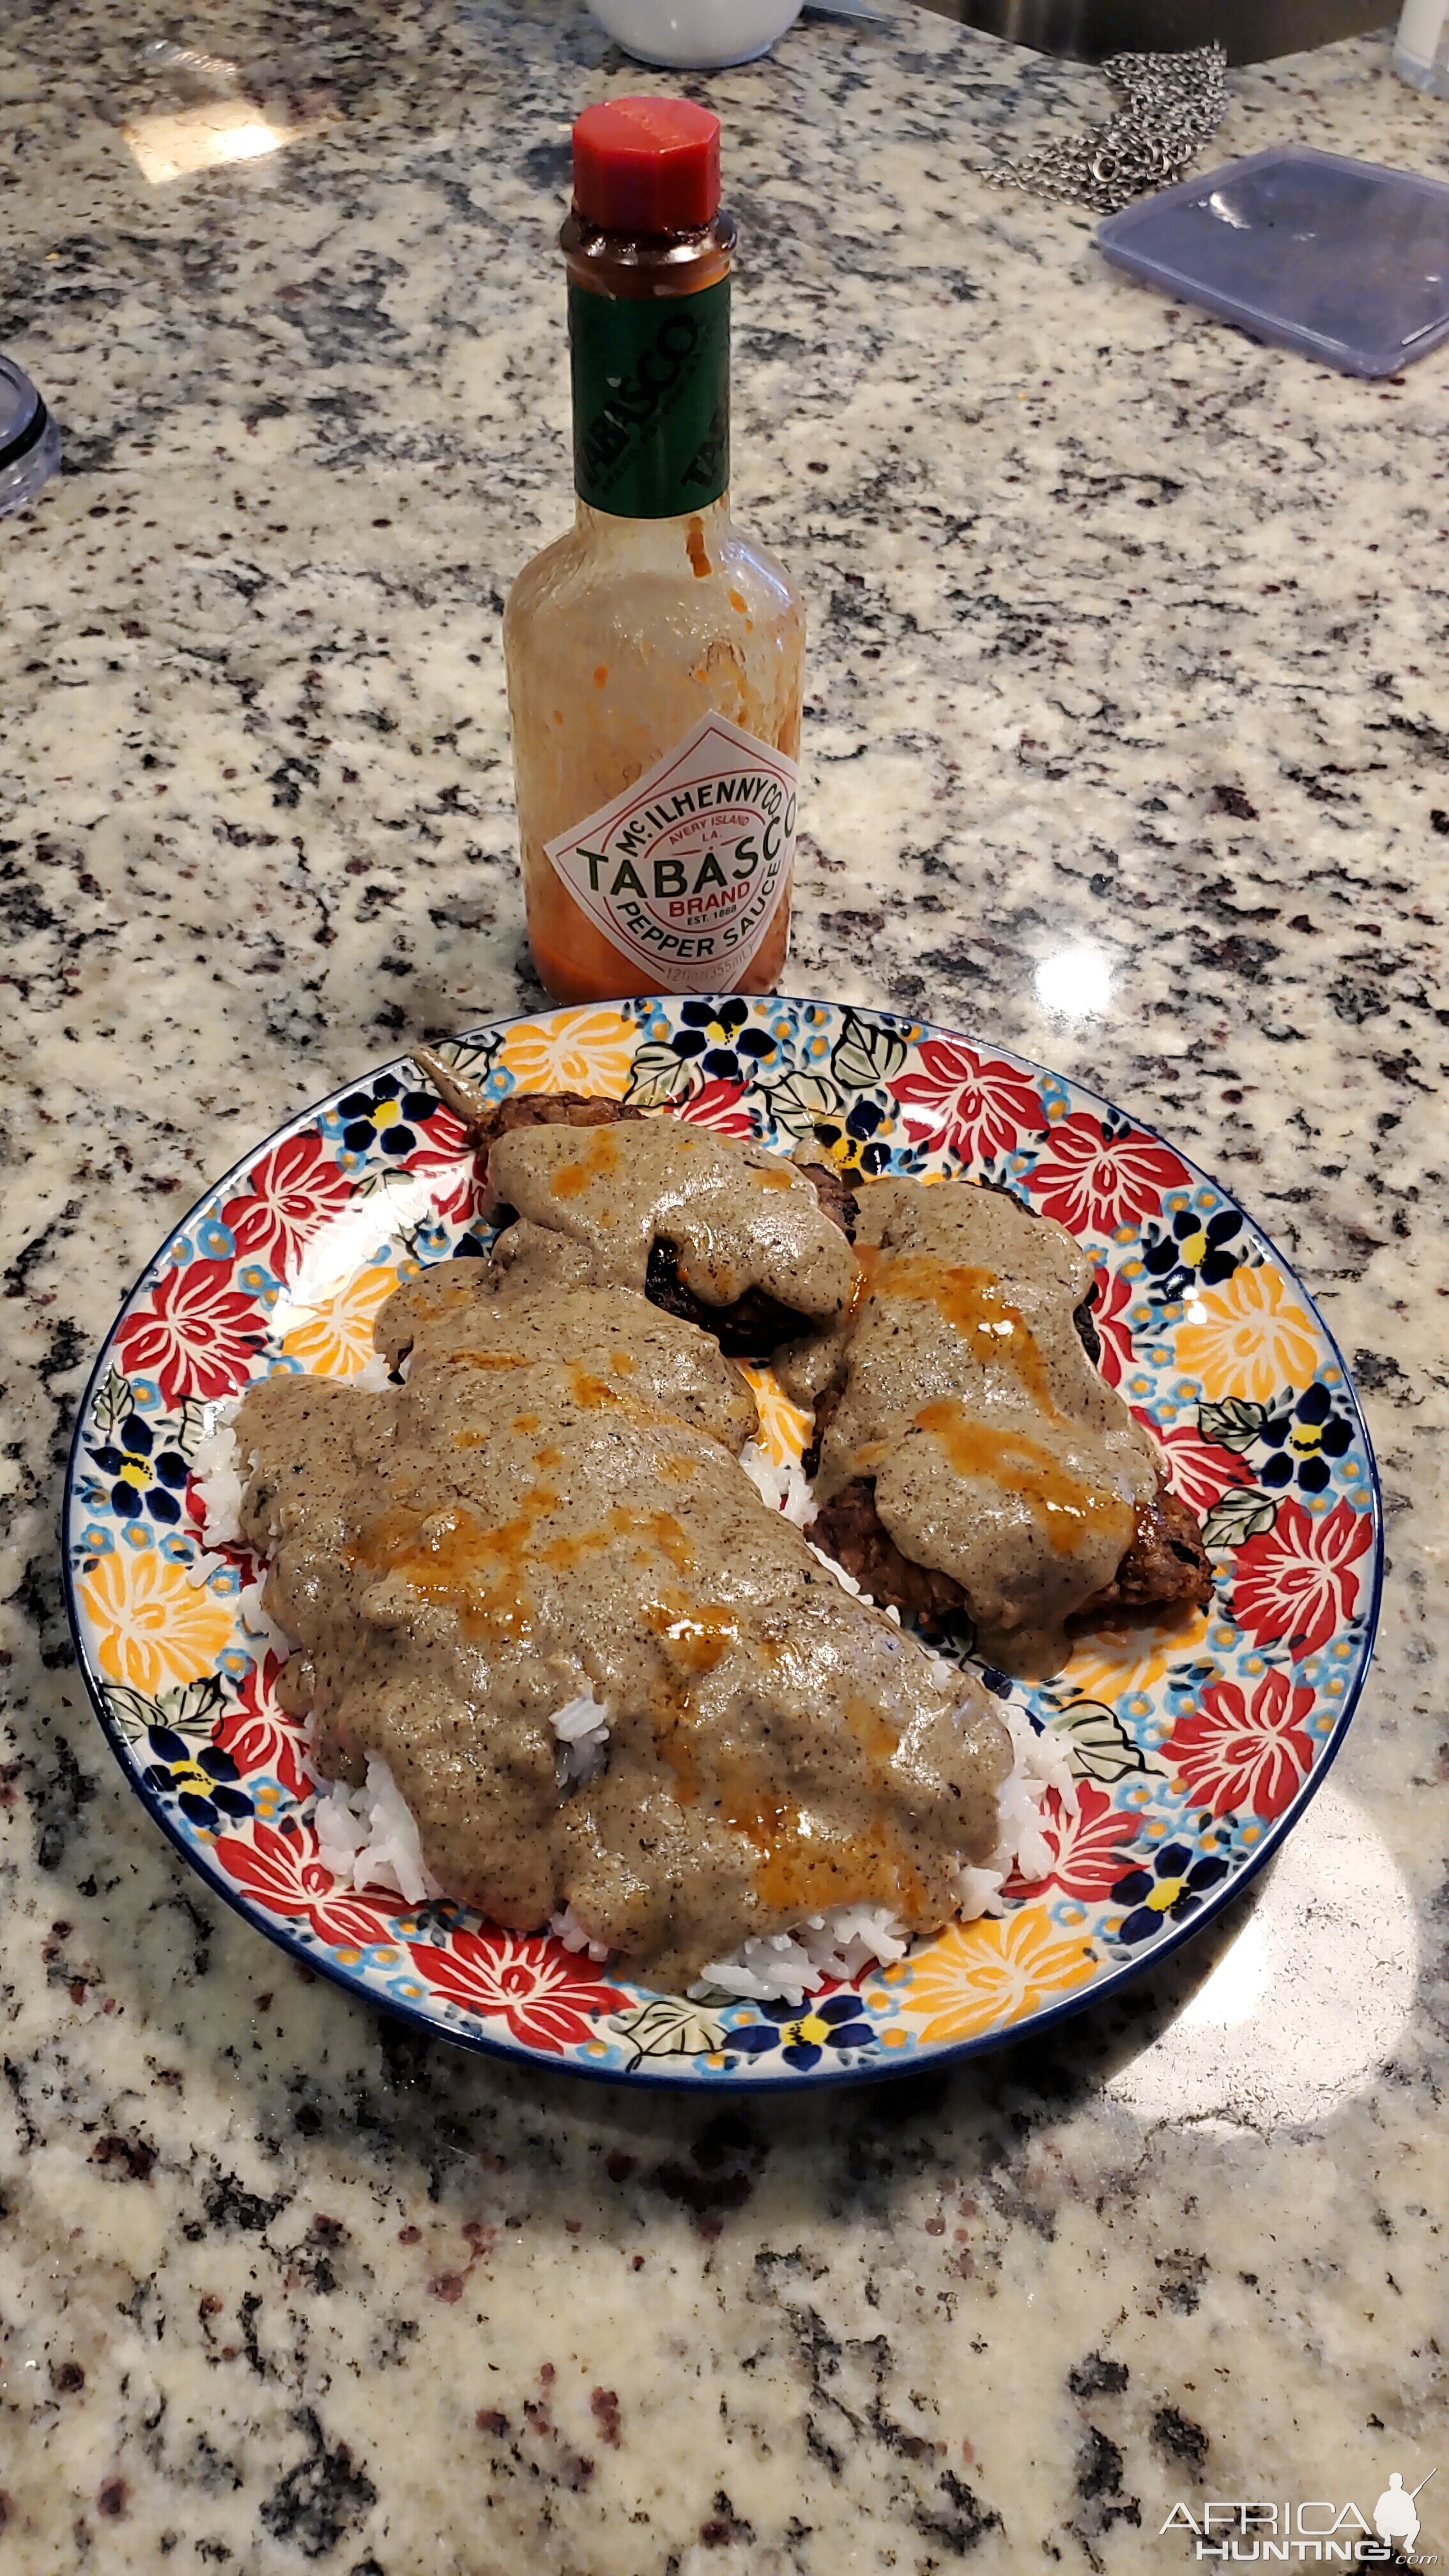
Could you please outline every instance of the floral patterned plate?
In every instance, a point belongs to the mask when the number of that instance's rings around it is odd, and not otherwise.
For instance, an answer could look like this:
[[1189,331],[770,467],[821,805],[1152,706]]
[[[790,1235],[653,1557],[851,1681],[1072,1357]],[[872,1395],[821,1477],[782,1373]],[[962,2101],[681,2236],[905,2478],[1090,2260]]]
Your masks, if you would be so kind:
[[[1380,1516],[1373,1455],[1341,1358],[1310,1301],[1271,1245],[1227,1195],[1167,1142],[1071,1083],[1007,1055],[902,1019],[808,1001],[702,997],[564,1010],[475,1031],[450,1052],[494,1093],[567,1087],[617,1096],[787,1150],[811,1134],[849,1171],[971,1174],[1010,1185],[1089,1244],[1098,1259],[1102,1368],[1161,1442],[1174,1488],[1204,1517],[1218,1582],[1210,1613],[1083,1636],[1065,1672],[1041,1687],[986,1677],[1069,1749],[1076,1804],[1049,1795],[1047,1874],[1007,1884],[1004,1914],[945,1930],[896,1964],[792,2006],[696,2003],[637,1987],[542,1936],[512,1937],[447,1900],[415,1906],[338,1886],[319,1857],[306,1749],[275,1700],[276,1658],[256,1630],[255,1565],[238,1551],[207,1556],[191,1497],[191,1461],[221,1398],[273,1369],[354,1375],[370,1353],[373,1316],[402,1273],[477,1245],[463,1131],[405,1059],[306,1111],[237,1166],[165,1243],[125,1306],[97,1362],[76,1429],[65,1505],[68,1593],[81,1664],[102,1725],[137,1792],[188,1860],[248,1921],[314,1969],[456,2042],[611,2079],[756,2086],[865,2078],[983,2049],[1099,1998],[1202,1923],[1283,1840],[1341,1743],[1368,1664],[1380,1586]],[[804,1422],[765,1380],[764,1437],[798,1453]]]

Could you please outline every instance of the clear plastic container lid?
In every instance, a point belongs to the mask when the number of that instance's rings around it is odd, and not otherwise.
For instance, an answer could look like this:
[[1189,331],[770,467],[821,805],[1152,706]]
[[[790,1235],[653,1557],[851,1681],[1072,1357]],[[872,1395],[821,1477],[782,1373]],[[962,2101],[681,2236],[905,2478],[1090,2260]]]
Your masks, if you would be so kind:
[[1109,262],[1242,328],[1256,338],[1278,342],[1341,371],[1373,378],[1393,375],[1449,338],[1449,184],[1290,144],[1176,185],[1106,220],[1096,240]]
[[61,450],[59,432],[35,386],[14,361],[0,355],[0,518],[29,504],[59,465]]

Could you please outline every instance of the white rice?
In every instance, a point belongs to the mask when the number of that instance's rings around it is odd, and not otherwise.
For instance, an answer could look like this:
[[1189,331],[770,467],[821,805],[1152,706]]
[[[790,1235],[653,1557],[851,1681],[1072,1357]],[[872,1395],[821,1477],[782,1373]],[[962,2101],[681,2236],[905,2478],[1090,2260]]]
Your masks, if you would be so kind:
[[238,1598],[238,1610],[242,1626],[248,1637],[260,1639],[267,1649],[284,1661],[291,1657],[294,1649],[292,1641],[270,1616],[263,1605],[263,1583],[259,1580],[242,1586]]
[[[218,1547],[239,1547],[244,1543],[239,1516],[246,1480],[233,1423],[240,1397],[227,1400],[219,1409],[212,1427],[198,1444],[192,1464],[202,1519],[203,1551],[188,1568],[188,1579],[194,1587],[208,1582],[212,1574],[226,1566],[226,1558],[213,1552]],[[241,1585],[236,1606],[244,1632],[285,1661],[293,1651],[292,1642],[263,1607],[263,1578]]]
[[752,1439],[740,1452],[739,1463],[767,1505],[782,1512],[788,1521],[802,1530],[814,1519],[816,1507],[812,1491],[798,1462],[791,1460],[782,1465],[773,1460],[763,1445]]
[[567,1788],[592,1778],[601,1767],[609,1732],[607,1711],[588,1691],[563,1705],[552,1714],[550,1722],[557,1741],[557,1774],[560,1788]]
[[322,1861],[342,1886],[391,1891],[413,1905],[444,1892],[424,1864],[418,1827],[385,1762],[375,1755],[368,1755],[366,1786],[355,1790],[336,1783],[325,1786],[313,1812]]
[[[787,1932],[749,1938],[731,1958],[709,1964],[692,1993],[798,2004],[829,1979],[848,1983],[872,1964],[889,1964],[905,1955],[912,1935],[889,1908],[853,1905],[810,1916]],[[324,1783],[314,1812],[321,1858],[342,1886],[391,1890],[413,1904],[442,1892],[425,1866],[416,1824],[384,1761],[370,1755],[364,1789]],[[1041,1807],[1049,1787],[1072,1804],[1076,1785],[1061,1740],[1033,1728],[1025,1712],[1007,1701],[998,1711],[1012,1738],[1016,1764],[997,1793],[1002,1835],[987,1864],[958,1869],[959,1919],[1002,1913],[1001,1887],[1015,1868],[1028,1881],[1046,1874],[1052,1855],[1041,1825]],[[198,1583],[226,1561],[210,1551],[242,1543],[239,1512],[247,1478],[232,1425],[240,1397],[221,1404],[192,1461],[206,1551],[190,1571]],[[609,1733],[608,1710],[586,1690],[551,1714],[560,1789],[569,1790],[596,1775],[605,1757]],[[814,1517],[814,1496],[797,1462],[778,1466],[754,1440],[741,1451],[740,1464],[765,1502],[801,1529]],[[265,1612],[260,1580],[242,1587],[238,1607],[245,1630],[285,1656],[292,1644]],[[610,1955],[568,1906],[549,1926],[566,1947],[601,1962]],[[393,1382],[382,1354],[374,1354],[351,1382],[364,1392],[385,1392]],[[812,1547],[816,1559],[846,1591],[871,1605],[860,1583],[832,1558]],[[930,1656],[937,1678],[952,1686],[958,1672],[944,1657]],[[888,1607],[886,1615],[899,1627],[900,1612]]]
[[574,1953],[585,1952],[594,1963],[603,1963],[610,1955],[608,1945],[593,1940],[574,1912],[572,1905],[567,1905],[564,1910],[551,1918],[549,1928],[551,1933],[561,1941],[564,1947]]
[[1008,1702],[999,1708],[1012,1740],[1017,1762],[997,1795],[1003,1835],[990,1867],[1018,1870],[1027,1881],[1042,1877],[1051,1866],[1052,1852],[1042,1829],[1041,1810],[1048,1791],[1055,1789],[1064,1804],[1075,1804],[1076,1792],[1069,1756],[1063,1743],[1047,1731],[1037,1732],[1025,1711]]
[[232,1425],[241,1400],[239,1396],[219,1404],[209,1429],[198,1444],[191,1463],[202,1520],[203,1540],[207,1549],[241,1545],[240,1509],[247,1479]]
[[808,1918],[787,1933],[751,1937],[731,1959],[707,1965],[702,1980],[689,1991],[697,1998],[719,1992],[750,2000],[782,2000],[797,2005],[828,1978],[848,1982],[873,1963],[890,1963],[906,1955],[912,1935],[888,1908],[858,1905],[835,1908]]

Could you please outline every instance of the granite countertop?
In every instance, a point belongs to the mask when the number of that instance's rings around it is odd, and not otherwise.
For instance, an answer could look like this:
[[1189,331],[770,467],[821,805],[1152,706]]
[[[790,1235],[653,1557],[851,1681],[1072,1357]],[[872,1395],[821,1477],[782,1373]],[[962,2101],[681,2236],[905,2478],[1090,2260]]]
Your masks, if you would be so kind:
[[[794,986],[961,1024],[1084,1077],[1172,1134],[1239,1191],[1297,1262],[1358,1371],[1385,1477],[1393,1567],[1377,1668],[1335,1775],[1252,1905],[1110,2009],[957,2075],[711,2116],[679,2099],[595,2091],[432,2048],[301,1973],[208,1898],[122,1787],[70,1665],[54,1539],[63,1454],[89,1357],[137,1266],[205,1182],[293,1109],[407,1044],[536,1000],[522,950],[498,628],[508,580],[568,512],[562,280],[552,252],[573,113],[639,80],[568,0],[196,0],[184,38],[239,65],[229,161],[180,175],[217,82],[141,64],[142,24],[93,1],[12,0],[0,63],[1,343],[31,368],[65,427],[65,475],[5,528],[0,867],[5,919],[8,1731],[0,1742],[5,1911],[0,1977],[0,2571],[224,2569],[232,2576],[860,2576],[947,2568],[1149,2570],[1190,2562],[1177,2499],[1356,2497],[1443,2463],[1420,2547],[1446,2547],[1449,2467],[1440,2382],[1445,1830],[1433,1479],[1444,1439],[1442,1195],[1446,351],[1386,385],[1357,384],[1245,340],[1108,273],[1082,214],[987,190],[983,161],[1102,107],[1101,83],[920,14],[887,29],[803,22],[768,62],[712,80],[744,244],[737,309],[737,509],[801,577],[813,625]],[[1449,113],[1399,86],[1374,40],[1235,77],[1225,152],[1294,137],[1444,172]]]

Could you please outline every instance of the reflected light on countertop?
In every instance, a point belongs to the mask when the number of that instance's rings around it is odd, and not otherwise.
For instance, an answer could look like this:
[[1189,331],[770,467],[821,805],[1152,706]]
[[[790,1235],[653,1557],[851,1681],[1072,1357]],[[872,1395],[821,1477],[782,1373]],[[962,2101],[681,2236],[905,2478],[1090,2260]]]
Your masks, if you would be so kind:
[[1096,949],[1077,945],[1057,952],[1039,963],[1034,973],[1034,988],[1041,1007],[1056,1016],[1072,1021],[1104,1013],[1110,999],[1114,973],[1113,962]]
[[1387,1846],[1358,1802],[1329,1782],[1309,1807],[1237,1937],[1174,2020],[1149,2047],[1107,2081],[1107,2094],[1144,2118],[1280,2126],[1314,2123],[1363,2086],[1393,2049],[1414,2001],[1418,1946],[1411,1894]]
[[1266,1997],[1272,1980],[1272,1947],[1257,1914],[1250,1918],[1232,1946],[1178,2016],[1178,2026],[1200,2024],[1208,2028],[1228,2029],[1245,2022]]
[[123,138],[143,177],[153,186],[162,186],[201,170],[229,163],[262,158],[341,122],[337,111],[330,107],[294,118],[264,109],[245,97],[215,99],[192,108],[142,117],[122,129]]

